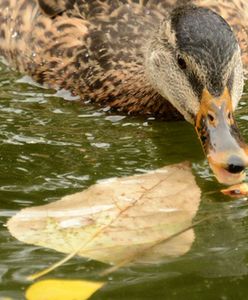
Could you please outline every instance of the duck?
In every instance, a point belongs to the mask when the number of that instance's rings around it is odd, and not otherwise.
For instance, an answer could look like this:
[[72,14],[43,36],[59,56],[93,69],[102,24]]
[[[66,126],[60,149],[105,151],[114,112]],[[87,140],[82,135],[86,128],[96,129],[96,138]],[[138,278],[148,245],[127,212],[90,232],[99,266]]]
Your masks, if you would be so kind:
[[221,1],[211,0],[82,0],[0,0],[0,55],[4,57],[12,67],[30,76],[39,83],[51,88],[68,90],[83,102],[89,101],[112,110],[133,115],[146,115],[162,118],[166,121],[184,119],[194,126],[210,165],[218,181],[226,185],[236,184],[244,179],[245,169],[248,165],[248,147],[241,136],[234,117],[234,113],[243,92],[244,80],[248,72],[248,4],[246,0]]

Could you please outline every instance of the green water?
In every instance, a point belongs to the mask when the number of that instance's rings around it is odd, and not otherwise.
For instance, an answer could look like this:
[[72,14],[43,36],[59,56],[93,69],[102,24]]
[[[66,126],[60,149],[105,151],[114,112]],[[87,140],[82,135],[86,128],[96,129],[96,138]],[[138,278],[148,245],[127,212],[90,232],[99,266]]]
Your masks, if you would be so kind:
[[[202,190],[202,200],[196,219],[218,213],[219,216],[204,222],[195,228],[196,240],[187,254],[159,265],[126,267],[119,270],[110,276],[103,278],[108,283],[91,298],[95,300],[126,299],[222,299],[247,299],[248,285],[248,213],[247,198],[231,201],[217,192],[220,187],[213,177],[205,161],[198,141],[192,127],[184,122],[168,123],[151,119],[122,116],[89,105],[83,106],[75,101],[67,101],[56,95],[54,91],[42,88],[26,82],[24,78],[0,64],[0,194],[0,297],[10,297],[14,299],[23,299],[24,292],[29,284],[26,280],[26,276],[42,269],[64,257],[64,255],[48,249],[22,244],[11,237],[5,226],[7,219],[21,209],[29,206],[46,204],[68,194],[83,190],[100,179],[116,176],[130,175],[169,164],[188,160],[192,162],[197,181]],[[55,278],[71,278],[97,280],[99,272],[105,268],[105,264],[76,257],[48,276]],[[244,96],[236,115],[244,138],[248,141],[248,107]]]

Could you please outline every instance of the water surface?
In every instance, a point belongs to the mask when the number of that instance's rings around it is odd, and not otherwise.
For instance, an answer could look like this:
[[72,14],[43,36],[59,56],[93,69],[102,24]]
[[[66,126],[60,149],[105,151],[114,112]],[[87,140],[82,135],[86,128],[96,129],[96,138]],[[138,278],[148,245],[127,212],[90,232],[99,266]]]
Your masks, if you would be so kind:
[[[158,265],[125,267],[105,279],[108,283],[90,299],[122,299],[136,300],[143,299],[246,299],[248,290],[248,233],[248,210],[246,198],[233,201],[217,192],[221,187],[215,180],[209,169],[192,126],[184,122],[174,122],[168,123],[150,118],[129,117],[111,113],[106,109],[97,108],[90,105],[83,105],[74,100],[64,100],[68,95],[30,84],[25,77],[0,64],[0,221],[0,297],[10,297],[14,299],[23,299],[24,291],[28,285],[25,276],[42,269],[62,258],[64,255],[48,249],[22,244],[11,237],[5,226],[7,219],[21,209],[29,206],[46,204],[63,196],[83,190],[100,179],[116,176],[131,175],[170,164],[188,160],[192,162],[197,181],[202,190],[202,200],[196,219],[218,213],[218,216],[199,225],[195,229],[196,239],[190,251],[185,255]],[[61,278],[98,279],[98,274],[106,265],[76,257],[62,267],[53,272],[52,277]],[[248,115],[247,96],[244,96],[236,113],[241,131],[248,142]]]

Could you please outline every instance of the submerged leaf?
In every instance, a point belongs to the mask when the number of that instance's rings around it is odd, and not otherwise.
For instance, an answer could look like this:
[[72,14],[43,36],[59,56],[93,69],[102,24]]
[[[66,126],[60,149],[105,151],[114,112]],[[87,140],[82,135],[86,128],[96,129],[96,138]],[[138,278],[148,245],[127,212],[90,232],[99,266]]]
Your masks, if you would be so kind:
[[[143,255],[138,260],[142,262],[157,262],[164,257],[181,255],[189,250],[194,240],[194,233],[192,229],[185,232],[183,230],[191,226],[193,218],[197,211],[200,200],[200,190],[196,184],[190,166],[186,163],[168,166],[145,174],[121,178],[116,178],[102,181],[82,192],[67,196],[58,201],[47,205],[24,209],[8,221],[8,227],[12,235],[21,241],[54,249],[66,253],[73,253],[108,263],[119,264],[131,257],[139,257],[139,252]],[[175,237],[163,243],[160,241],[174,235]],[[177,236],[180,231],[184,232]],[[146,249],[150,251],[143,253]]]
[[103,286],[104,283],[94,282],[75,280],[58,280],[53,279],[49,280],[45,280],[37,282],[30,286],[26,292],[26,299],[29,300],[86,300],[94,293]]

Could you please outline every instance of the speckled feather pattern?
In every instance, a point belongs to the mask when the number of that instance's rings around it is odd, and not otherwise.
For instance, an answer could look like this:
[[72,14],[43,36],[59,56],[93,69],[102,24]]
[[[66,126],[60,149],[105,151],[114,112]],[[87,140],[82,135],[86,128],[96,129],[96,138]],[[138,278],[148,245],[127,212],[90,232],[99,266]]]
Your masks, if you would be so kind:
[[[170,8],[183,1],[167,0],[162,1],[152,0],[103,0],[42,0],[43,4],[48,5],[49,9],[38,5],[39,0],[0,0],[0,53],[17,69],[32,76],[36,81],[51,87],[69,89],[74,95],[80,95],[82,100],[90,100],[105,106],[109,106],[120,111],[136,114],[149,114],[169,119],[180,118],[179,113],[152,88],[145,73],[143,47],[145,42]],[[216,11],[226,19],[232,26],[240,42],[243,53],[243,60],[246,70],[248,67],[248,33],[246,28],[248,19],[248,4],[244,1],[226,1],[202,0],[194,2],[199,5],[209,7]]]

